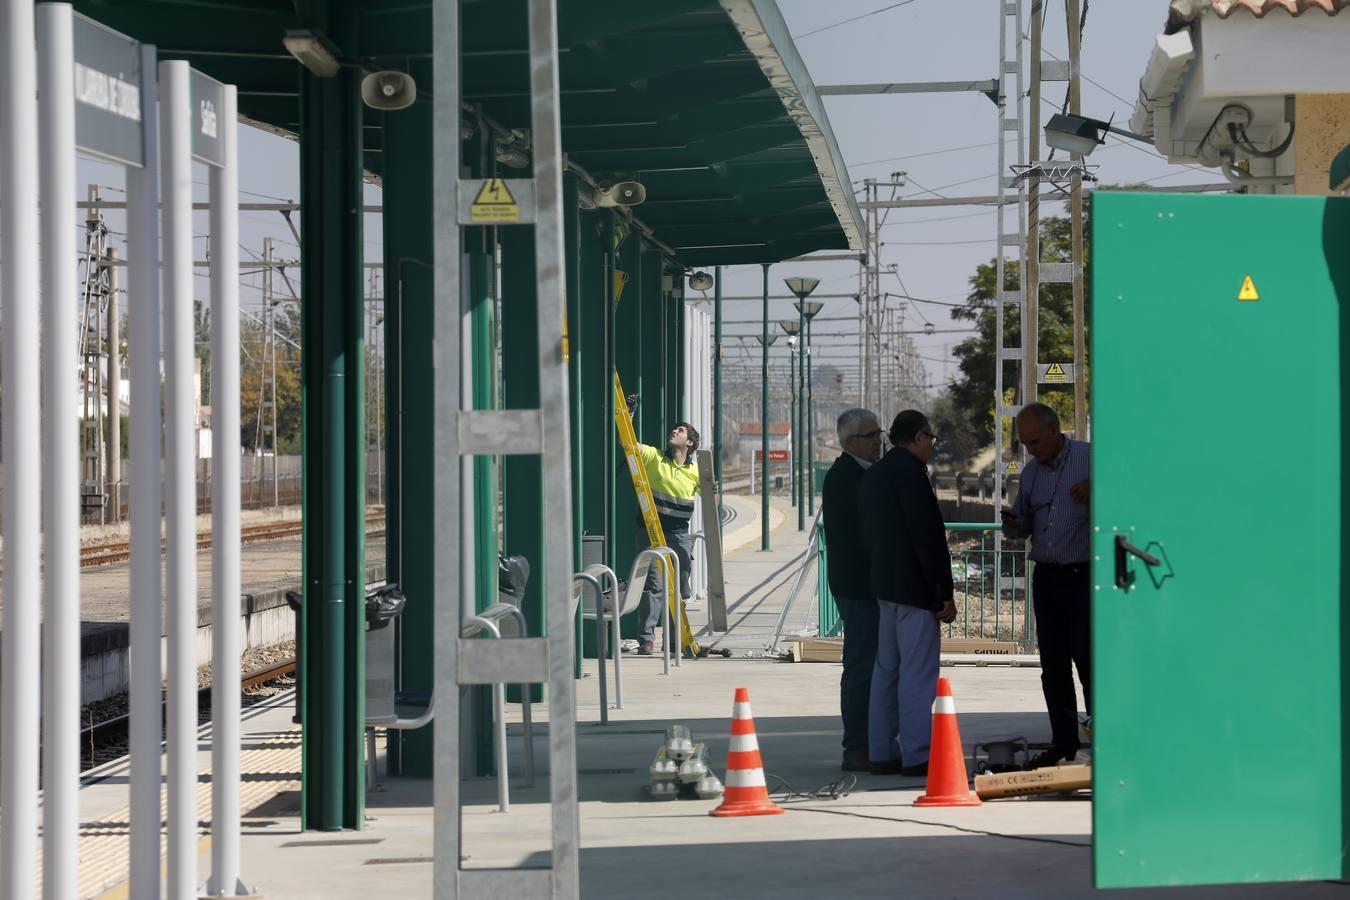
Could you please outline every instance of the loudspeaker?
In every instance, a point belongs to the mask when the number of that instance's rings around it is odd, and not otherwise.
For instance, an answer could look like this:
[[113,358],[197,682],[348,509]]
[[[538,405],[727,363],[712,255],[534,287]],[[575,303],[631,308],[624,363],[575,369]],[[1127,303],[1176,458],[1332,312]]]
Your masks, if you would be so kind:
[[691,289],[702,292],[710,289],[714,287],[714,278],[707,272],[700,271],[689,274],[688,284]]
[[363,78],[361,86],[361,96],[364,103],[373,109],[386,110],[397,110],[405,108],[413,104],[416,98],[416,85],[414,79],[406,73],[390,70],[370,73]]
[[619,207],[630,207],[639,205],[645,201],[646,195],[645,187],[637,181],[619,181],[612,184],[603,181],[598,185],[595,197],[596,205],[604,208]]

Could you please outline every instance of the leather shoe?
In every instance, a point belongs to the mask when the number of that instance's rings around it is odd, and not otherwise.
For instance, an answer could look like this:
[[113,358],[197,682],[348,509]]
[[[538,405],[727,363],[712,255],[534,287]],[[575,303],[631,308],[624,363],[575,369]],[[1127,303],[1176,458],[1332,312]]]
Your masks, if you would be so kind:
[[907,777],[926,777],[928,773],[928,762],[923,762],[925,763],[904,767],[900,769],[900,775]]
[[844,751],[841,767],[842,771],[863,772],[870,771],[870,765],[868,755],[866,751]]
[[1063,761],[1073,759],[1076,753],[1068,754],[1053,747],[1038,754],[1029,760],[1025,769],[1029,771],[1037,769],[1056,766]]
[[893,760],[870,761],[869,766],[870,773],[874,775],[894,775],[903,773],[903,767],[900,759],[891,759]]

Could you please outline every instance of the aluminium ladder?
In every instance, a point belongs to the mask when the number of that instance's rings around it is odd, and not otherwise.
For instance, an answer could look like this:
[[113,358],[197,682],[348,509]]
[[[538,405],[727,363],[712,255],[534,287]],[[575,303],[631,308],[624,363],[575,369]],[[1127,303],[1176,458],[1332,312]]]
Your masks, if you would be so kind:
[[[434,331],[434,449],[438,460],[460,462],[434,482],[433,508],[437,525],[433,580],[435,601],[435,736],[434,897],[439,898],[573,898],[579,895],[575,685],[573,675],[572,534],[568,382],[563,350],[565,312],[556,0],[527,0],[533,158],[533,179],[461,179],[460,118],[462,114],[460,0],[436,0],[433,7],[433,160],[436,308]],[[548,683],[552,859],[549,868],[470,869],[461,867],[460,687],[502,683]],[[462,598],[472,596],[465,559],[474,548],[462,546],[464,483],[462,472],[474,455],[539,454],[543,471],[543,505],[554,519],[544,533],[543,577],[548,637],[490,641],[461,638]],[[464,364],[466,307],[462,289],[462,227],[487,224],[534,227],[538,288],[537,343],[540,407],[532,410],[472,410]]]

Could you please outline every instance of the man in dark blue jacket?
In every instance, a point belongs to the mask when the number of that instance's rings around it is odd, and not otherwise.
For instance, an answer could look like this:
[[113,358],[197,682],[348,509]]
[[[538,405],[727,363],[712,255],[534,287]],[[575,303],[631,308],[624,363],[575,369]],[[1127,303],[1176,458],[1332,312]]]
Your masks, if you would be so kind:
[[843,451],[825,477],[822,488],[822,519],[827,551],[829,587],[844,624],[843,669],[840,687],[840,702],[843,725],[843,770],[848,771],[869,771],[868,742],[868,706],[877,645],[878,605],[869,588],[870,567],[859,525],[859,492],[864,473],[880,458],[882,430],[874,412],[856,407],[841,414],[836,427]]
[[944,521],[925,468],[937,440],[925,415],[908,409],[896,417],[888,434],[893,448],[864,475],[861,487],[860,519],[868,547],[871,594],[879,601],[878,650],[871,685],[869,719],[869,757],[872,774],[926,775],[931,733],[931,708],[935,695],[939,668],[940,624],[955,619],[953,582]]

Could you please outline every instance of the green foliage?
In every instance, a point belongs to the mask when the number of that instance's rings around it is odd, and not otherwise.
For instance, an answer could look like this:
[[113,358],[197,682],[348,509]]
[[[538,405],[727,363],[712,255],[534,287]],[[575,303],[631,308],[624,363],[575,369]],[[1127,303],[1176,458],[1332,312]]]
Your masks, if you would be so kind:
[[[996,354],[996,268],[994,261],[979,265],[971,280],[966,306],[952,311],[953,319],[974,324],[978,332],[953,348],[962,373],[937,408],[942,411],[943,442],[954,441],[962,448],[980,446],[992,439],[994,423],[994,393]],[[1039,336],[1039,358],[1042,363],[1073,361],[1072,288],[1069,284],[1042,285],[1040,293]],[[1042,220],[1041,261],[1046,262],[1071,262],[1071,231],[1069,218],[1053,217]],[[1062,389],[1041,387],[1040,399],[1057,410],[1064,422],[1073,423],[1073,387]],[[1019,364],[1004,361],[1004,380],[1008,403],[1017,403],[1020,395]],[[1014,312],[1005,316],[1003,345],[1016,348],[1021,342],[1021,326]],[[1004,290],[1018,290],[1021,278],[1020,263],[1013,262],[1006,265]],[[1090,275],[1085,290],[1085,318],[1090,321]],[[968,457],[973,450],[961,453],[953,449],[956,456]],[[1009,438],[1009,424],[1004,422],[1005,440]]]

